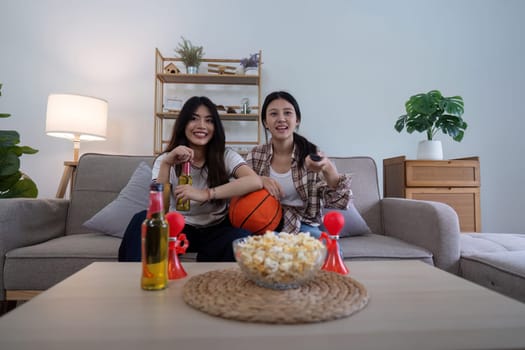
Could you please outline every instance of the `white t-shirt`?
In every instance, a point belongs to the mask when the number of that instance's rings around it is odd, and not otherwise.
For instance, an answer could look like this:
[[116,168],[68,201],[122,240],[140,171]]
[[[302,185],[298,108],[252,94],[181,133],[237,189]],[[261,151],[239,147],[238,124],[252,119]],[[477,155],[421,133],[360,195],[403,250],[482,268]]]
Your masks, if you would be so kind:
[[271,166],[270,168],[270,177],[276,180],[280,185],[284,193],[284,195],[279,199],[281,204],[296,207],[304,207],[304,203],[300,197],[294,185],[292,177],[292,173],[291,169],[284,173],[279,173],[275,171]]
[[[190,211],[180,212],[185,218],[185,223],[197,227],[206,227],[221,222],[228,212],[228,207],[226,202],[220,205],[216,203],[207,202],[203,203],[190,200]],[[237,153],[229,148],[226,148],[224,158],[226,170],[230,178],[233,178],[235,172],[239,166],[246,164],[245,160]],[[192,186],[199,189],[204,189],[208,187],[207,183],[208,167],[200,168],[191,165],[190,169],[190,173],[192,177]],[[156,160],[152,169],[152,179],[157,179],[162,161],[166,154],[162,154]],[[174,189],[178,184],[178,178],[175,172],[175,168],[173,166],[170,171],[170,182]],[[176,202],[172,192],[170,200],[170,211],[176,211]]]

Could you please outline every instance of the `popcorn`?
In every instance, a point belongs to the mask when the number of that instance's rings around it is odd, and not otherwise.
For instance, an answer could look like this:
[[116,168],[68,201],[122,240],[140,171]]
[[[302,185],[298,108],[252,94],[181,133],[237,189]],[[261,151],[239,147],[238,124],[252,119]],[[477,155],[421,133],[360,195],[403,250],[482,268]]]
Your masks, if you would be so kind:
[[313,273],[319,268],[323,261],[326,250],[322,242],[312,237],[307,233],[292,234],[284,232],[276,233],[269,231],[263,235],[251,236],[239,241],[236,247],[236,259],[247,273],[263,279],[266,284],[282,284],[293,283],[309,277],[308,273]]

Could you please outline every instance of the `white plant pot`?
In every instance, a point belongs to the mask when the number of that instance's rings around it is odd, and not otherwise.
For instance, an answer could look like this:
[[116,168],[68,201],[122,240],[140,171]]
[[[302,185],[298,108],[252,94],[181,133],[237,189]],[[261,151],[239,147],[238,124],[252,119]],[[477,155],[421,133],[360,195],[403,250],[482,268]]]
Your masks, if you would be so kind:
[[244,74],[247,75],[258,75],[258,67],[246,67],[244,70]]
[[441,141],[434,141],[424,140],[419,142],[418,146],[417,155],[417,159],[422,160],[443,160],[443,154]]
[[187,74],[197,74],[198,72],[198,67],[194,66],[187,66],[186,69]]

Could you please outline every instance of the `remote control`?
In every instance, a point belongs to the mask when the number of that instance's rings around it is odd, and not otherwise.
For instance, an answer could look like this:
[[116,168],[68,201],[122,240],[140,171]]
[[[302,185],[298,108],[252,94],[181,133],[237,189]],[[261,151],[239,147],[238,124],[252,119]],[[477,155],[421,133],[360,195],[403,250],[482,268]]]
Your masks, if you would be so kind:
[[323,158],[317,154],[313,153],[312,153],[308,155],[310,156],[310,157],[313,161],[317,162],[321,160]]

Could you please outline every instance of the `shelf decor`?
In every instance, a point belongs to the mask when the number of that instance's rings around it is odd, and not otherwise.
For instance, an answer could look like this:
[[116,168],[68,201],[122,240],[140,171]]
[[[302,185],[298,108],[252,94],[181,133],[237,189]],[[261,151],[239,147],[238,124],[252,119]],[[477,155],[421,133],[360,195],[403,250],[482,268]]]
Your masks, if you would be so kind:
[[220,75],[227,74],[234,75],[235,73],[236,68],[233,66],[221,65],[212,63],[208,63],[208,73],[216,73]]
[[182,61],[186,67],[187,74],[196,74],[201,63],[204,53],[202,46],[195,46],[188,40],[181,36],[182,41],[175,50],[176,53],[179,54]]
[[260,58],[258,53],[254,53],[249,56],[249,57],[241,59],[240,63],[244,70],[244,74],[249,75],[257,75],[258,73],[258,69]]
[[180,71],[177,66],[172,63],[170,63],[164,68],[164,72],[168,74],[176,74],[180,73]]

